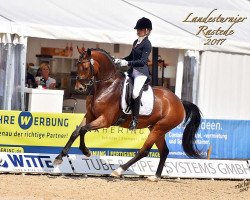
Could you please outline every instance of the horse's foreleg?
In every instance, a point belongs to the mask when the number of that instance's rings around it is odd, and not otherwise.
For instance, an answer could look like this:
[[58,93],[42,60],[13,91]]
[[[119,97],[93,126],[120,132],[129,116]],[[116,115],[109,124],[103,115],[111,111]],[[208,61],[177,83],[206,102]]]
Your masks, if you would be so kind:
[[86,131],[85,133],[81,133],[80,136],[80,143],[79,148],[84,155],[88,157],[92,156],[91,155],[91,151],[86,147],[85,142],[85,137]]
[[[107,121],[101,116],[90,124],[88,125],[91,130],[97,129],[105,127],[109,126],[108,125]],[[79,148],[85,156],[90,157],[91,155],[91,151],[86,147],[85,142],[85,137],[86,131],[85,133],[84,131],[80,133],[80,144]],[[89,123],[88,121],[90,120],[86,120],[87,125]]]
[[[54,165],[56,165],[61,164],[63,160],[61,159],[65,156],[66,156],[70,148],[75,140],[80,134],[85,135],[87,131],[93,130],[105,127],[109,126],[108,125],[107,121],[103,116],[99,116],[97,119],[81,127],[78,127],[72,134],[70,138],[60,154],[55,158]],[[81,124],[81,125],[85,123],[84,119],[83,121]],[[87,154],[87,150],[85,149]]]
[[80,128],[76,128],[76,129],[72,134],[65,146],[61,152],[55,159],[53,163],[53,165],[58,165],[62,163],[63,159],[63,156],[64,158],[67,154],[71,146],[75,140],[79,135]]
[[84,118],[80,125],[81,126],[77,127],[70,137],[68,141],[65,146],[61,152],[55,159],[53,164],[56,165],[58,165],[62,163],[63,159],[67,154],[70,148],[76,139],[79,135],[80,134],[84,134],[89,130],[84,126],[83,125],[85,124],[85,120]]
[[[92,156],[91,155],[91,151],[86,147],[85,142],[85,136],[86,132],[82,131],[80,133],[80,143],[79,148],[84,155],[88,157]],[[82,126],[89,123],[90,121],[86,119],[81,123]]]

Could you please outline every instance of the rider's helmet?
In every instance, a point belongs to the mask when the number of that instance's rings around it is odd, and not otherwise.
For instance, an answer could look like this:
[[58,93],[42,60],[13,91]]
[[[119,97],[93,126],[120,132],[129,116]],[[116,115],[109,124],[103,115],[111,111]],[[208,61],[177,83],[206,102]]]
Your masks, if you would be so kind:
[[148,18],[142,17],[144,18],[139,19],[137,22],[135,27],[133,28],[136,29],[147,29],[152,30],[152,23]]

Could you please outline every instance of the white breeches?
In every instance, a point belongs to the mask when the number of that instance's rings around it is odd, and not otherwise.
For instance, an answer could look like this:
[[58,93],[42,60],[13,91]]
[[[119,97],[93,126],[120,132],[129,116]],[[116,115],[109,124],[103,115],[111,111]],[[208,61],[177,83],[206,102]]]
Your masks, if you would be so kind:
[[146,76],[138,71],[134,69],[133,70],[133,74],[132,74],[134,78],[134,84],[133,93],[132,95],[133,99],[136,99],[139,95],[142,88],[144,84],[147,79],[147,76]]

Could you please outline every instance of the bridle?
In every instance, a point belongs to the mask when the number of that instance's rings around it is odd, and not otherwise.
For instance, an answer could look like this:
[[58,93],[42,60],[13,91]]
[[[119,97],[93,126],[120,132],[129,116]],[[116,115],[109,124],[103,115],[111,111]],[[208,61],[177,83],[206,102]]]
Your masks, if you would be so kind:
[[[88,82],[83,84],[87,86],[92,86],[94,83],[105,82],[111,79],[115,74],[115,73],[111,73],[111,74],[108,78],[99,80],[95,80],[94,64],[94,60],[91,56],[90,59],[85,59],[85,61],[81,61],[84,55],[85,54],[81,54],[80,57],[77,62],[76,65],[84,63],[88,63],[89,61],[90,65],[90,78],[82,78],[78,75],[77,74],[76,80],[80,81],[81,80],[86,80],[84,81],[88,80],[86,81]],[[113,71],[115,72],[115,70]]]
[[90,59],[85,61],[85,62],[80,60],[83,58],[83,54],[82,53],[80,57],[77,61],[76,65],[86,63],[88,63],[89,61],[90,65],[90,77],[89,79],[85,78],[80,78],[82,77],[78,75],[76,76],[76,80],[80,81],[81,80],[88,80],[88,82],[83,84],[87,86],[92,86],[95,81],[94,78],[95,80],[94,71],[94,60],[95,59],[91,58]]

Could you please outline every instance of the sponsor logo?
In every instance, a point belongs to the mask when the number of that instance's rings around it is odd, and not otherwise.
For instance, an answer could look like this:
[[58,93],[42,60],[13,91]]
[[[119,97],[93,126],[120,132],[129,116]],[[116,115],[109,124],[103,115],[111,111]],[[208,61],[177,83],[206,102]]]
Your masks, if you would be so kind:
[[16,168],[39,168],[37,169],[43,168],[52,169],[54,168],[52,162],[52,160],[50,156],[34,155],[23,155],[11,154],[7,154],[7,158],[9,159],[4,160],[0,158],[0,167],[4,167],[7,168],[11,165]]
[[37,126],[50,126],[55,127],[59,126],[68,127],[69,125],[69,120],[68,118],[60,117],[37,117],[36,115],[34,118],[30,112],[21,112],[18,117],[18,123],[19,127],[25,130],[30,128],[32,125]]
[[6,161],[1,158],[0,159],[0,167],[8,168],[8,164],[7,161]]
[[20,127],[21,128],[25,130],[30,128],[32,124],[33,120],[33,117],[31,113],[29,112],[21,112],[19,115],[18,119],[18,123]]

